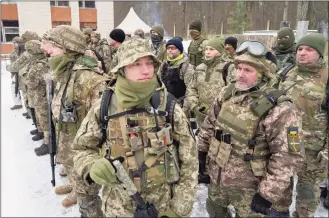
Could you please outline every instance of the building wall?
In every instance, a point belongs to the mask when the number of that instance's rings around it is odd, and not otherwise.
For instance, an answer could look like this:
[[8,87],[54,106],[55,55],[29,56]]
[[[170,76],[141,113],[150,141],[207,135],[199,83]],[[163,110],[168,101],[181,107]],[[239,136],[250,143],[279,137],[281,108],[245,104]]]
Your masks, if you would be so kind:
[[79,11],[79,6],[78,1],[70,1],[69,3],[71,10],[71,26],[75,27],[76,28],[80,28],[80,24]]
[[51,9],[49,1],[47,1],[43,2],[43,1],[32,2],[18,1],[17,4],[18,17],[19,23],[20,35],[26,31],[31,30],[35,31],[38,35],[42,35],[43,34],[48,30],[52,28],[51,15]]
[[97,31],[100,32],[101,36],[105,38],[107,38],[111,30],[114,29],[114,11],[113,2],[100,1],[96,1],[97,17]]
[[17,5],[15,4],[2,4],[1,7],[1,19],[4,20],[18,20]]

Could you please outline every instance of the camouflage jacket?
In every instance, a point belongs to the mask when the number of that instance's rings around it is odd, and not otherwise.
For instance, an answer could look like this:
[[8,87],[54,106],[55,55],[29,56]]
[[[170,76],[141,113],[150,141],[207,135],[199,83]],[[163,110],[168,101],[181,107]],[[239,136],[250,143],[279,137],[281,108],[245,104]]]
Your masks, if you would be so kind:
[[291,52],[284,52],[284,53],[275,48],[274,47],[273,52],[276,56],[277,60],[277,71],[281,71],[279,70],[283,69],[290,64],[296,64],[296,59],[295,44],[290,51]]
[[151,41],[150,42],[150,43],[152,51],[156,57],[157,57],[160,62],[162,62],[166,61],[167,57],[166,43],[163,41],[161,45],[156,49]]
[[[52,102],[52,108],[53,118],[56,123],[60,122],[65,123],[64,118],[61,112],[65,106],[71,105],[72,103],[76,110],[76,121],[74,122],[77,130],[83,119],[87,114],[88,110],[92,107],[93,103],[99,99],[102,93],[106,87],[107,78],[99,74],[100,73],[98,68],[94,68],[92,69],[83,65],[75,64],[72,66],[67,65],[67,69],[62,74],[58,79],[57,77],[56,85]],[[73,131],[71,136],[74,137],[76,131]],[[64,93],[66,88],[66,94]]]
[[118,62],[117,52],[118,48],[115,48],[111,47],[111,59],[110,63],[105,63],[107,64],[106,67],[108,69],[108,73],[107,73],[110,77],[112,79],[116,77],[110,72],[113,68],[117,66]]
[[[273,203],[279,200],[284,192],[290,185],[290,178],[300,170],[303,164],[304,158],[303,153],[304,149],[300,141],[298,134],[294,141],[288,137],[288,129],[293,128],[298,132],[301,128],[301,118],[297,109],[290,101],[286,101],[284,96],[280,97],[276,106],[272,107],[264,116],[259,116],[250,109],[253,102],[262,98],[263,88],[258,91],[250,92],[239,92],[235,88],[231,89],[232,84],[223,89],[213,103],[205,120],[201,127],[198,137],[198,147],[199,151],[207,152],[210,158],[209,165],[209,173],[212,182],[216,184],[218,179],[220,179],[220,187],[243,188],[256,190],[266,199]],[[220,150],[227,148],[227,144],[231,149],[227,157],[227,162],[225,166],[221,168],[219,166],[219,161],[222,157]],[[223,130],[222,137],[226,134],[230,134],[230,142],[226,141],[218,142],[217,133],[215,139],[215,130]],[[244,161],[244,156],[249,153],[253,154],[254,158],[249,161]],[[251,138],[255,140],[253,149],[248,147]],[[298,148],[291,147],[297,144]]]
[[286,80],[280,83],[280,89],[286,89],[296,83],[288,92],[297,107],[302,112],[304,142],[308,161],[314,160],[317,157],[318,153],[324,149],[328,149],[328,143],[325,148],[323,148],[326,135],[325,131],[328,126],[328,121],[326,118],[326,111],[321,108],[321,104],[325,101],[325,94],[326,82],[328,78],[328,69],[324,62],[320,61],[319,63],[313,66],[307,67],[301,65],[297,65],[288,72]]
[[[213,102],[217,96],[219,92],[225,85],[223,77],[223,70],[224,66],[229,63],[222,59],[224,58],[220,58],[216,60],[209,66],[203,63],[197,66],[192,77],[192,81],[188,84],[187,88],[186,97],[184,102],[184,106],[183,108],[185,113],[188,113],[188,111],[192,111],[196,106],[202,107],[206,107],[205,114],[207,113],[207,110]],[[233,80],[234,76],[233,70],[234,72],[234,66],[232,63],[229,68],[226,80],[228,85]],[[203,120],[201,117],[197,118],[198,124],[201,124]]]
[[45,76],[49,71],[49,66],[47,60],[48,59],[44,56],[39,59],[33,61],[28,64],[26,71],[27,71],[26,80],[26,86],[28,87],[28,91],[27,93],[30,107],[37,107],[37,105],[43,106],[47,105],[47,94],[46,90],[47,90],[45,78]]
[[115,52],[111,51],[111,49],[107,42],[106,43],[106,39],[103,39],[101,40],[95,44],[93,44],[89,47],[92,49],[96,51],[102,58],[104,62],[106,68],[108,71],[110,66],[112,59],[113,61],[113,56]]
[[13,49],[15,50],[11,53],[9,59],[10,57],[10,62],[13,63],[19,58],[18,51],[18,49]]
[[[193,137],[186,118],[181,108],[176,104],[174,111],[173,138],[179,142],[178,151],[178,157],[180,164],[180,176],[178,181],[170,186],[164,179],[164,172],[161,162],[151,166],[147,171],[147,183],[140,189],[143,200],[154,203],[159,212],[164,211],[170,208],[180,216],[187,216],[191,213],[197,189],[197,174],[198,168],[197,151]],[[87,179],[90,168],[94,161],[102,157],[98,145],[102,137],[102,131],[100,123],[100,114],[101,100],[98,100],[88,114],[77,133],[72,147],[76,152],[74,159],[74,170],[78,176],[78,179],[82,179],[85,184],[94,185],[89,183]],[[111,119],[108,123],[106,142],[101,146],[104,148],[110,148],[110,153],[113,158],[120,156],[125,157],[127,161],[123,161],[128,169],[136,169],[133,164],[126,155],[132,147],[127,137],[127,125],[121,126],[122,123],[127,123],[128,118],[135,120],[143,133],[138,135],[142,135],[155,126],[154,116],[144,112]],[[109,217],[123,217],[132,216],[136,207],[134,202],[122,186],[119,181],[103,188],[103,199],[112,199],[106,203],[113,202],[118,205],[107,205],[111,208],[105,215]],[[111,99],[108,111],[110,116],[123,110],[117,104],[115,88]],[[156,147],[152,148],[142,147],[144,154],[144,160],[155,157],[153,152]],[[158,88],[161,98],[164,99],[166,91],[163,85]],[[158,116],[159,126],[163,127],[166,121],[163,116]],[[165,102],[161,101],[159,108],[162,111],[165,107]],[[168,149],[174,149],[174,145],[168,145]],[[164,158],[163,154],[159,156],[159,161]],[[147,143],[148,139],[144,138],[144,143]],[[122,117],[123,121],[119,121]],[[138,117],[138,119],[133,118]]]

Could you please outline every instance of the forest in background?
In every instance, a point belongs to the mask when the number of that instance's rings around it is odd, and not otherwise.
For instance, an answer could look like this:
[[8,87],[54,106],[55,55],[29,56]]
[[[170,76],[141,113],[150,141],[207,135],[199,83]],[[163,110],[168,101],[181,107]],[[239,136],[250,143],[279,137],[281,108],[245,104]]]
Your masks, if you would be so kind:
[[228,2],[212,1],[146,1],[142,2],[138,1],[114,1],[114,25],[116,26],[120,24],[127,14],[130,8],[133,7],[135,11],[142,20],[150,26],[157,24],[162,24],[167,35],[174,36],[174,30],[176,36],[187,36],[188,23],[196,19],[202,20],[203,28],[202,32],[206,35],[220,34],[222,31],[224,34],[233,33],[239,34],[244,31],[261,30],[266,30],[269,20],[269,30],[279,30],[281,20],[286,20],[291,22],[290,27],[295,28],[298,20],[309,20],[309,29],[317,29],[320,21],[328,22],[328,1],[270,1],[232,1]]

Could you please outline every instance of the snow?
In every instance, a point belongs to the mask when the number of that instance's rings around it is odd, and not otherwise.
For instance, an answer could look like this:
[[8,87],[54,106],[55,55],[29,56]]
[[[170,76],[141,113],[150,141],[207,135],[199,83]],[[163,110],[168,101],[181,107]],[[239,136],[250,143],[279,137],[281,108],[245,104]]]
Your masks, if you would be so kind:
[[[10,77],[10,73],[6,71],[6,65],[10,61],[1,61],[1,152],[1,217],[80,217],[77,205],[69,208],[64,208],[61,203],[65,196],[58,196],[54,193],[54,189],[51,184],[51,171],[49,155],[37,157],[34,152],[34,148],[41,146],[41,141],[36,142],[32,141],[31,136],[29,132],[34,129],[31,119],[27,120],[22,114],[26,110],[22,109],[13,111],[9,110],[13,103],[10,88],[11,81]],[[192,214],[193,217],[208,217],[205,205],[207,197],[207,186],[202,183],[199,187]],[[66,184],[66,178],[60,177],[58,173],[61,166],[59,164],[56,168],[56,185]],[[316,217],[328,217],[328,211],[323,208],[321,204],[316,213]],[[294,204],[290,209],[294,210]]]

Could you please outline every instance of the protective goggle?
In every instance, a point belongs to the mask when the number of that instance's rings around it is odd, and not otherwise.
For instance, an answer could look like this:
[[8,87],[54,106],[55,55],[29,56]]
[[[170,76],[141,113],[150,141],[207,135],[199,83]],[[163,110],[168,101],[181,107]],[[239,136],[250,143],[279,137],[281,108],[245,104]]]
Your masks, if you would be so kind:
[[240,55],[241,54],[247,51],[252,55],[257,56],[263,56],[267,53],[267,49],[265,47],[261,42],[257,41],[244,41],[236,50],[236,54]]

